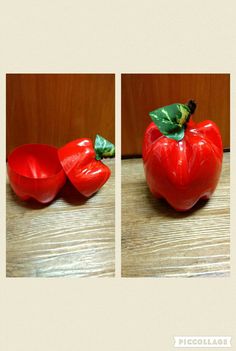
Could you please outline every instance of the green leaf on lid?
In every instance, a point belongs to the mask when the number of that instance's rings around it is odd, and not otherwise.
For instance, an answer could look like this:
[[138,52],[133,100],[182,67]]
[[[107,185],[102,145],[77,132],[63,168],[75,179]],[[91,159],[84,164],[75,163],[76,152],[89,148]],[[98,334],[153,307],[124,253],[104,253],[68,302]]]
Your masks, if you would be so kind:
[[100,160],[105,157],[114,157],[115,155],[115,146],[110,142],[104,138],[97,134],[96,137],[94,147],[96,154],[96,159],[99,160]]
[[191,114],[190,108],[186,105],[178,103],[174,103],[176,104],[169,105],[155,110],[149,113],[150,116],[162,134],[177,141],[183,140],[184,135],[185,125],[189,118]]

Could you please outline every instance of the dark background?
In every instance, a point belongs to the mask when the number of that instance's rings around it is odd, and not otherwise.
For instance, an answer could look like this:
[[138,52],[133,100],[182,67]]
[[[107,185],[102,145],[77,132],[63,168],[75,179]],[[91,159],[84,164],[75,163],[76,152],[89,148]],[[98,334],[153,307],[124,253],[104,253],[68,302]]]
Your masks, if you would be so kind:
[[122,155],[127,157],[131,156],[140,156],[142,152],[142,145],[144,133],[151,120],[148,113],[156,108],[178,102],[185,103],[191,99],[195,100],[197,104],[197,108],[193,117],[195,121],[199,122],[207,119],[214,120],[220,129],[223,141],[223,145],[226,150],[230,147],[230,74],[122,74]]
[[93,141],[97,133],[114,143],[115,139],[115,74],[7,74],[6,81],[6,111],[7,133],[7,156],[16,146],[27,143],[41,143],[50,144],[59,147],[72,140],[83,137],[90,137]]

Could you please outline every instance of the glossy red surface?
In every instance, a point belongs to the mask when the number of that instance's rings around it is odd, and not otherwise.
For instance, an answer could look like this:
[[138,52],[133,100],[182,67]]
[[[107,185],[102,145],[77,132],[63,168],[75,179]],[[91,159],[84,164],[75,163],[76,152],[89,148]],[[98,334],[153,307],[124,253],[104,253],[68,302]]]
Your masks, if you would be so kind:
[[95,159],[96,154],[94,150],[92,141],[86,138],[82,138],[70,142],[58,150],[59,159],[67,175],[71,182],[76,188],[80,193],[87,197],[91,196],[101,188],[109,178],[111,173],[109,168],[104,164],[102,162]]
[[143,158],[145,174],[148,186],[153,195],[158,198],[163,198],[175,209],[179,211],[185,211],[193,207],[196,202],[201,198],[206,199],[210,198],[216,187],[220,176],[222,164],[223,150],[221,136],[218,128],[215,123],[209,120],[196,124],[191,119],[186,128],[184,138],[180,141],[176,141],[165,136],[160,133],[156,125],[152,121],[145,132],[143,147]]
[[9,156],[7,166],[9,181],[12,188],[18,197],[19,196],[23,201],[32,198],[42,203],[47,203],[53,200],[66,181],[66,177],[58,158],[57,148],[48,145],[40,144],[25,144],[15,149]]

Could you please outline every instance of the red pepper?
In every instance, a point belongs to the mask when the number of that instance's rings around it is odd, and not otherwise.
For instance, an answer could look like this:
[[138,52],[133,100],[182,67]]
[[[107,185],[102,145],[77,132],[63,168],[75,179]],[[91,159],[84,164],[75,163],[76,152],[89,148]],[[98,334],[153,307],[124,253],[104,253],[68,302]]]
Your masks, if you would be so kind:
[[48,145],[40,144],[25,144],[15,149],[9,156],[7,165],[9,181],[12,188],[18,197],[20,197],[23,201],[32,198],[42,203],[47,203],[53,200],[58,192],[63,186],[66,180],[65,174],[59,161],[57,152],[57,148]]
[[222,141],[219,130],[215,123],[209,120],[197,124],[192,121],[191,116],[195,112],[196,105],[194,101],[190,101],[187,105],[179,104],[169,105],[151,112],[150,115],[153,121],[148,127],[145,133],[143,147],[143,157],[144,167],[147,183],[152,194],[158,198],[164,198],[172,207],[178,211],[186,211],[193,207],[199,199],[209,199],[216,188],[221,172],[223,152]]
[[115,153],[115,146],[105,139],[98,135],[96,137],[94,148],[92,141],[86,138],[78,139],[71,142],[59,149],[58,153],[61,164],[66,174],[72,183],[80,193],[87,197],[91,196],[101,188],[109,178],[111,173],[110,169],[100,161],[101,158],[106,157],[114,157]]

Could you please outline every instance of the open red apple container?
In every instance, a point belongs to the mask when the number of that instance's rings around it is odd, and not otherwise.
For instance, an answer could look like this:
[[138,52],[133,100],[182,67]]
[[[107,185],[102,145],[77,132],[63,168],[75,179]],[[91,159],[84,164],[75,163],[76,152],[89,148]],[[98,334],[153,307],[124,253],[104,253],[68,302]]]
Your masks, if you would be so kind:
[[49,145],[39,144],[25,144],[14,149],[10,156],[9,154],[7,167],[9,180],[11,186],[17,196],[23,200],[27,200],[33,198],[39,202],[43,203],[47,203],[53,200],[66,181],[66,177],[58,157],[57,148]]
[[16,195],[22,200],[34,199],[43,204],[49,203],[53,200],[64,185],[68,176],[70,181],[79,192],[87,197],[91,196],[101,188],[109,178],[111,173],[110,169],[100,161],[104,157],[114,157],[115,153],[114,145],[98,135],[96,137],[94,148],[91,140],[84,138],[75,140],[58,149],[54,146],[43,144],[25,144],[18,147],[13,150],[8,157],[7,167],[9,182]]

